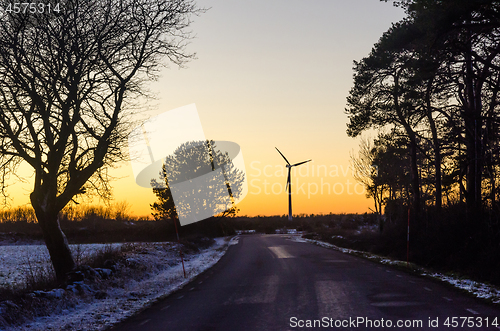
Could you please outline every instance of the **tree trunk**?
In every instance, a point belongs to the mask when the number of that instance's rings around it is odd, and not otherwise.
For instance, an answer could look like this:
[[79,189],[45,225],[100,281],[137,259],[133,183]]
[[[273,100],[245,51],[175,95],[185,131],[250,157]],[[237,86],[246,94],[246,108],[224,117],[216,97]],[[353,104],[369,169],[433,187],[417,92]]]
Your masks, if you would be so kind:
[[482,104],[481,93],[483,81],[478,78],[474,68],[474,63],[472,57],[472,51],[471,32],[468,30],[468,43],[465,58],[466,64],[464,81],[465,83],[465,94],[467,98],[464,111],[465,136],[466,140],[467,172],[467,185],[466,198],[469,220],[474,220],[477,214],[481,209],[481,188],[483,163],[482,138]]
[[421,204],[420,187],[420,182],[418,165],[417,154],[417,143],[415,134],[413,130],[412,130],[408,126],[407,130],[410,140],[410,150],[411,172],[411,188],[413,196],[413,201],[414,205],[413,206],[417,220],[420,213]]
[[431,95],[431,91],[432,87],[433,79],[430,79],[427,87],[426,96],[427,112],[427,116],[429,123],[431,131],[435,157],[434,161],[435,173],[435,205],[437,210],[440,211],[442,208],[442,186],[441,155],[440,144],[436,126],[434,119],[432,116]]
[[492,210],[496,210],[496,174],[493,163],[493,157],[494,156],[490,155],[488,166],[490,178],[490,183],[491,187],[490,192],[491,206]]
[[482,121],[480,117],[480,109],[476,108],[480,105],[475,104],[473,108],[468,110],[469,115],[465,117],[466,139],[467,176],[466,199],[467,206],[470,213],[471,219],[474,219],[474,215],[481,210],[481,188],[483,164],[482,135]]
[[497,187],[496,183],[497,177],[496,168],[498,156],[498,136],[499,126],[497,122],[496,109],[498,105],[498,98],[500,91],[500,73],[497,73],[496,78],[497,83],[493,90],[488,109],[488,112],[485,119],[485,125],[486,131],[484,135],[484,146],[486,146],[483,151],[485,167],[487,168],[491,187],[489,195],[490,195],[491,205],[492,210],[496,210],[496,195]]
[[435,205],[437,210],[440,211],[442,208],[442,185],[441,156],[441,152],[439,143],[439,139],[437,136],[437,131],[434,123],[430,126],[432,126],[432,130],[433,140],[435,155],[434,165],[435,169]]
[[409,146],[410,151],[411,173],[411,190],[413,197],[413,208],[415,212],[415,218],[418,222],[421,205],[420,186],[420,182],[418,165],[417,154],[417,139],[416,135],[414,131],[405,117],[401,108],[399,101],[400,94],[399,87],[399,72],[397,72],[394,77],[394,90],[393,94],[395,111],[398,117],[399,121],[403,127],[410,141]]
[[39,224],[41,228],[46,246],[48,250],[55,273],[58,281],[63,282],[66,278],[68,272],[72,271],[75,267],[75,263],[70,250],[67,239],[60,227],[58,217],[59,210],[52,210],[46,203],[42,204],[33,197],[36,196],[32,193],[31,198],[31,202],[34,209]]

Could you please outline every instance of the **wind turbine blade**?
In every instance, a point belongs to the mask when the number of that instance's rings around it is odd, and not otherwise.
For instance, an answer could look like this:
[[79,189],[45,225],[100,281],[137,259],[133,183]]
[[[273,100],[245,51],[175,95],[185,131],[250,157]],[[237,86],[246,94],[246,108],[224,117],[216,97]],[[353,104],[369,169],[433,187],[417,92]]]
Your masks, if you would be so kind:
[[293,166],[297,166],[308,162],[312,161],[312,159],[305,161],[291,165],[293,168]]
[[286,186],[285,191],[287,190],[289,185],[290,185],[291,172],[291,168],[288,168],[288,173],[287,182]]
[[285,160],[286,161],[289,166],[290,164],[289,162],[284,155],[279,151],[280,150],[275,147],[276,149]]

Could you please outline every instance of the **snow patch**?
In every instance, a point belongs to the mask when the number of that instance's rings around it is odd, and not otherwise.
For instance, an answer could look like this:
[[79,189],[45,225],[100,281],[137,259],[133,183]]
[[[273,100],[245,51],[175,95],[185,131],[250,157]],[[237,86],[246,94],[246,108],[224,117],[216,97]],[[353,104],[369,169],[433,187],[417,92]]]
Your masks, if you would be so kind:
[[307,240],[301,237],[301,235],[299,236],[291,236],[287,238],[291,240],[292,240],[292,241],[305,243],[309,242]]
[[237,236],[235,237],[234,237],[230,240],[229,244],[230,246],[233,245],[237,245],[239,242],[239,237]]

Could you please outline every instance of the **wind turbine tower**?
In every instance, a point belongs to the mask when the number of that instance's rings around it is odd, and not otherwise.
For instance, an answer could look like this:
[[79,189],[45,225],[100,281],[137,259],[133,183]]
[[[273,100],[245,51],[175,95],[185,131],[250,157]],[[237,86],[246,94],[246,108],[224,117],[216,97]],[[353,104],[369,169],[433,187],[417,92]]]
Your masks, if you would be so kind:
[[275,147],[276,149],[286,162],[286,167],[288,168],[288,172],[287,183],[288,193],[289,211],[288,220],[292,221],[292,209],[291,190],[291,168],[297,166],[301,165],[308,162],[312,161],[311,159],[306,161],[301,162],[294,164],[290,164],[290,163],[282,153]]

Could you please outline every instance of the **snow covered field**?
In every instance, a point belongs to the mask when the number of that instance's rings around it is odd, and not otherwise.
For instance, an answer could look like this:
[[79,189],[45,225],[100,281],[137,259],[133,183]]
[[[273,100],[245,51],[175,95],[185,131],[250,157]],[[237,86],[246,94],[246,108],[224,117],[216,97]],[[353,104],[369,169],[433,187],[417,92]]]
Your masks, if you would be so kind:
[[[48,272],[53,273],[53,271],[48,251],[45,245],[21,245],[10,245],[0,246],[0,287],[6,287],[10,286],[17,287],[25,282],[30,271],[37,272]],[[77,262],[107,247],[118,248],[123,244],[82,244],[80,245],[70,245],[70,248]]]
[[[179,257],[177,245],[160,243],[142,243],[132,251],[126,253],[125,263],[130,268],[142,268],[147,271],[140,279],[128,279],[124,282],[113,280],[113,283],[95,289],[105,293],[104,298],[96,299],[94,295],[75,295],[66,291],[62,300],[68,300],[72,302],[70,306],[57,309],[49,316],[41,317],[17,327],[8,327],[4,329],[0,326],[0,330],[10,331],[19,330],[102,330],[130,316],[158,300],[181,288],[202,272],[214,265],[225,253],[229,245],[237,244],[237,238],[217,238],[215,244],[209,248],[199,252],[185,255],[185,267],[188,278],[184,278],[181,262]],[[42,267],[47,266],[48,261],[48,254],[44,246],[34,245],[20,245],[18,246],[6,246],[0,247],[2,282],[6,284],[17,283],[23,279],[23,273],[27,267],[27,263],[19,263],[19,259],[23,256]],[[89,254],[104,247],[101,245],[87,245],[73,246],[74,253]],[[19,257],[16,265],[15,256]]]

